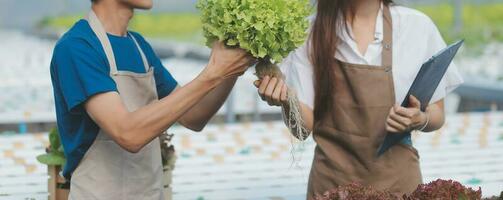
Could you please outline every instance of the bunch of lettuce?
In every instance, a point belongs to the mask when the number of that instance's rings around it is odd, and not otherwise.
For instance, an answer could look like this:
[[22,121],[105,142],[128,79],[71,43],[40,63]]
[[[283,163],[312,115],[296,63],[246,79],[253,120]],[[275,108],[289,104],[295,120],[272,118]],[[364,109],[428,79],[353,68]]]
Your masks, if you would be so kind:
[[[197,7],[201,12],[202,23],[204,35],[207,40],[207,45],[210,46],[216,41],[223,41],[226,45],[239,47],[247,51],[259,61],[255,67],[256,71],[256,75],[260,80],[266,76],[281,78],[283,77],[279,67],[275,64],[280,62],[292,51],[304,43],[307,37],[307,31],[309,24],[308,17],[311,13],[312,9],[309,0],[199,0]],[[307,129],[303,126],[304,122],[300,113],[300,108],[298,99],[294,91],[290,89],[288,91],[288,104],[290,109],[288,113],[289,119],[287,125],[291,130],[295,130],[292,134],[297,138],[305,138],[309,133]]]
[[307,19],[311,12],[311,6],[308,0],[199,0],[197,7],[201,12],[204,35],[207,40],[208,47],[215,41],[224,41],[229,46],[237,46],[248,51],[256,58],[269,58],[276,62],[280,62],[285,57],[304,42],[306,38],[306,32],[309,23]]

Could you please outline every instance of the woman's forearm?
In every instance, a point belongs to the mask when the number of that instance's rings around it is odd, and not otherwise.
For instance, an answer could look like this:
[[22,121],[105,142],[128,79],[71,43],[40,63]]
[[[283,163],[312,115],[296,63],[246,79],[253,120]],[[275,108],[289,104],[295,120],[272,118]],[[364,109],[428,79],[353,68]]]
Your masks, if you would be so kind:
[[[313,111],[308,107],[302,103],[299,103],[299,109],[302,119],[303,123],[301,126],[289,127],[290,115],[290,108],[287,102],[282,107],[283,119],[288,128],[292,135],[293,135],[300,140],[304,140],[309,136],[313,129],[314,123]],[[300,132],[300,136],[296,133]]]
[[425,128],[422,130],[425,132],[431,132],[439,129],[444,125],[445,121],[444,102],[440,101],[427,107],[426,111],[424,113],[426,118],[427,118],[425,123],[427,123]]
[[398,105],[393,106],[390,110],[390,112],[386,120],[386,131],[393,133],[407,133],[414,130],[417,130],[425,132],[429,132],[437,130],[443,126],[444,122],[444,108],[443,99],[437,102],[428,106],[425,112],[421,112],[421,105],[419,100],[413,96],[409,96],[409,107],[402,107]]

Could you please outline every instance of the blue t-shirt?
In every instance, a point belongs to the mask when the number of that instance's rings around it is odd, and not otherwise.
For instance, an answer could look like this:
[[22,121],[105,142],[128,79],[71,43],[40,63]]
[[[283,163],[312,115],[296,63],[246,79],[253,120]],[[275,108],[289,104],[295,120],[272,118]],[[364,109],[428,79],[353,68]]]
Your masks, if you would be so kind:
[[[83,104],[86,100],[96,94],[118,90],[114,81],[110,76],[110,68],[102,46],[86,20],[80,20],[59,40],[54,49],[50,69],[53,86],[58,127],[67,160],[62,174],[68,179],[95,139],[100,129],[96,123],[92,120],[85,110]],[[116,36],[107,34],[114,52],[118,70],[140,73],[145,73],[145,69],[139,52],[132,38]],[[175,89],[177,83],[171,75],[163,66],[151,47],[140,34],[131,32],[139,44],[146,56],[150,66],[154,66],[154,74],[159,98],[165,97]]]

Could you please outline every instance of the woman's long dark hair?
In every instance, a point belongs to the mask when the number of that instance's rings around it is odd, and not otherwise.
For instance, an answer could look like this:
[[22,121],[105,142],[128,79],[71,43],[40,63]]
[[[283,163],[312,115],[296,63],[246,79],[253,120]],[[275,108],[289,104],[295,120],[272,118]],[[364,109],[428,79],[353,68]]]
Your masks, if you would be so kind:
[[[332,110],[333,94],[333,85],[331,82],[335,80],[334,67],[338,64],[334,57],[335,55],[338,43],[338,31],[347,29],[346,24],[347,16],[354,16],[354,0],[317,0],[317,11],[316,18],[313,25],[310,37],[310,59],[314,69],[314,85],[315,89],[314,116],[315,120],[322,118],[326,111],[330,112]],[[382,0],[385,5],[392,3],[392,0]]]

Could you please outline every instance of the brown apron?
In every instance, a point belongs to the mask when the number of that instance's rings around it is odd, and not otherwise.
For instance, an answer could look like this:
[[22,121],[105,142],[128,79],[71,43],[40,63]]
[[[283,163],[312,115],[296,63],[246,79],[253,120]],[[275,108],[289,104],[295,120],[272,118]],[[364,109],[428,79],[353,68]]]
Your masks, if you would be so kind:
[[308,199],[312,199],[317,194],[322,194],[326,191],[333,189],[340,185],[345,185],[355,182],[365,185],[369,185],[380,190],[385,189],[398,194],[411,193],[422,181],[419,163],[419,157],[417,152],[412,146],[401,144],[393,147],[380,157],[376,156],[377,149],[382,142],[386,133],[385,122],[391,108],[395,103],[394,87],[392,73],[392,21],[389,8],[385,6],[383,10],[384,22],[384,33],[382,57],[382,66],[357,65],[338,61],[339,65],[335,66],[335,74],[332,109],[319,119],[315,120],[313,136],[317,144],[308,185]]

